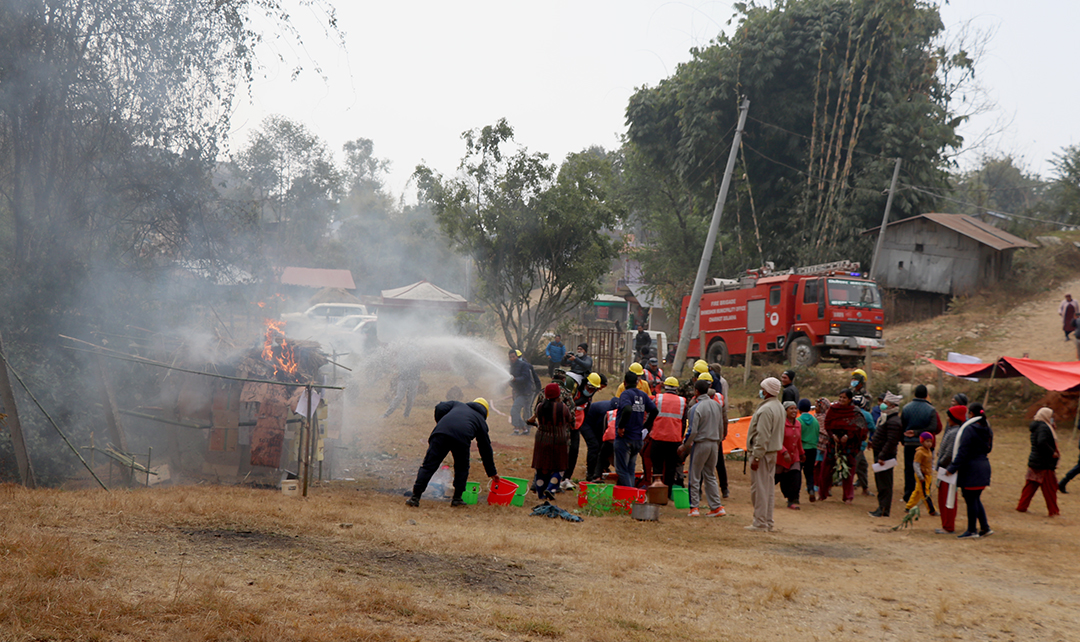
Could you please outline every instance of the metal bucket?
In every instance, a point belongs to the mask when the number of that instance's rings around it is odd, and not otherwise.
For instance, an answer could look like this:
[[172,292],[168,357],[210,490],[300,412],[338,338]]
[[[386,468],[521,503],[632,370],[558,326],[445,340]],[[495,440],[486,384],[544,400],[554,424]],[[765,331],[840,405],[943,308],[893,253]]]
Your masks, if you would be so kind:
[[659,505],[649,504],[633,504],[631,510],[631,517],[636,520],[643,521],[658,521],[659,517],[660,509]]

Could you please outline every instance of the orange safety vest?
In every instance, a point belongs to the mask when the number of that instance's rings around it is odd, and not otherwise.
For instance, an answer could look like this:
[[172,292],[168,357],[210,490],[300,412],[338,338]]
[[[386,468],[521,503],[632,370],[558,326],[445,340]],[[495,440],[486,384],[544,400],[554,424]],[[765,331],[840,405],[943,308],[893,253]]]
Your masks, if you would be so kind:
[[583,406],[575,406],[574,417],[575,422],[574,425],[574,430],[578,430],[582,427],[585,416],[585,411]]
[[686,407],[686,400],[682,396],[672,393],[661,393],[656,396],[656,402],[659,412],[654,421],[651,435],[654,441],[673,442],[681,442],[683,437],[683,417]]
[[611,410],[606,413],[607,426],[603,436],[603,441],[614,441],[616,434],[616,420],[617,410]]
[[644,371],[644,378],[651,388],[650,394],[653,395],[659,394],[663,387],[663,371],[658,368],[658,374],[653,374],[650,370],[646,369]]

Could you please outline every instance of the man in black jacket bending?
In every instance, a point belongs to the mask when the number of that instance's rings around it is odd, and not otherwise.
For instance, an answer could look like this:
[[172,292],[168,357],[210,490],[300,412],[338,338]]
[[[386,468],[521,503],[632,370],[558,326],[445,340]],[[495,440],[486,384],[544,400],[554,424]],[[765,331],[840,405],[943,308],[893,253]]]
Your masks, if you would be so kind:
[[464,506],[462,498],[468,479],[471,440],[476,439],[479,452],[488,478],[498,479],[486,419],[488,412],[488,402],[482,398],[477,398],[473,402],[445,401],[436,405],[434,413],[436,425],[429,438],[429,447],[416,479],[411,497],[405,501],[408,506],[417,506],[430,480],[449,452],[454,457],[454,493],[451,506]]

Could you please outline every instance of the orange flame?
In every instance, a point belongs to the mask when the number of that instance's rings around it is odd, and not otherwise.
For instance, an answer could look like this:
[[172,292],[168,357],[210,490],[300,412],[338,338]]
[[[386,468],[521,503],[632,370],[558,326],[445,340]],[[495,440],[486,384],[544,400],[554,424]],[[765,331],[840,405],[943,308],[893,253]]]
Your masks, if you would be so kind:
[[263,359],[275,367],[274,377],[278,377],[283,374],[290,379],[295,380],[298,371],[298,367],[293,346],[288,341],[283,330],[286,323],[280,320],[265,319],[266,329],[262,354]]
[[265,308],[267,304],[265,302],[259,301],[261,302],[257,302],[256,305],[261,308]]

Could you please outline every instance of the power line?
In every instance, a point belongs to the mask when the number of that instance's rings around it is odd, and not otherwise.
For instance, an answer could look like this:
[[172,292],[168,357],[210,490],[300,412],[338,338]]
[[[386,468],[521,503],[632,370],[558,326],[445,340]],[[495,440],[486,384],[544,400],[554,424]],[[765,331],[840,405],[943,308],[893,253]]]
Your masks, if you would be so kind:
[[972,202],[950,197],[931,191],[920,186],[902,184],[902,187],[931,196],[946,201],[985,210],[1008,217],[1017,218],[1068,227],[1075,227],[1075,224],[1033,217],[1006,212],[998,210],[993,210]]

